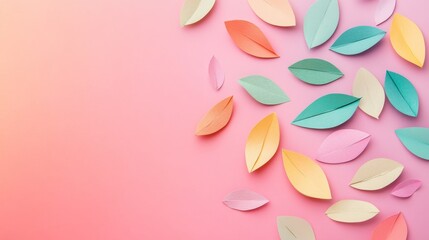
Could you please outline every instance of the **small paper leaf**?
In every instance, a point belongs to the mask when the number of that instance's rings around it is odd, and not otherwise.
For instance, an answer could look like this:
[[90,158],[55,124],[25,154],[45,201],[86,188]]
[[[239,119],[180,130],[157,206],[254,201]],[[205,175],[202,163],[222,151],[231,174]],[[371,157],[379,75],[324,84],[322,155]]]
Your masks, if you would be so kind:
[[310,49],[318,46],[326,42],[334,33],[338,25],[339,19],[339,9],[338,0],[318,0],[312,5],[306,14],[304,20],[304,32],[305,38],[307,45]]
[[321,129],[333,128],[342,124],[351,118],[356,110],[359,104],[360,99],[349,95],[343,94],[329,94],[321,97],[312,103],[293,120],[292,124],[306,128]]
[[314,85],[320,85],[327,84],[336,80],[340,78],[344,75],[338,68],[329,62],[325,61],[325,60],[313,58],[308,58],[310,59],[305,59],[295,63],[288,68],[292,73],[294,75],[299,79],[307,83]]
[[380,223],[375,229],[372,235],[372,236],[371,240],[407,240],[408,230],[407,224],[404,217],[402,213],[399,213],[390,217],[389,217]]
[[392,105],[400,112],[406,115],[413,117],[417,117],[419,109],[419,101],[417,92],[415,88],[411,82],[407,79],[401,75],[397,73],[389,71],[386,71],[385,84],[385,89],[387,97]]
[[233,107],[233,96],[230,96],[218,103],[213,107],[207,113],[199,123],[196,130],[195,134],[199,136],[212,134],[224,128],[228,123],[232,115]]
[[395,9],[396,4],[396,0],[379,0],[375,15],[375,19],[376,25],[378,25],[390,18],[390,17],[393,13]]
[[319,148],[317,155],[316,160],[326,163],[335,164],[347,162],[352,160],[356,158],[364,151],[368,144],[370,140],[370,134],[358,130],[350,129],[345,129],[343,130],[339,130],[329,135],[323,142]]
[[276,53],[267,39],[260,29],[252,23],[242,20],[234,20],[230,21],[226,21],[225,24],[227,30],[234,42],[240,49],[249,54],[256,57],[263,58],[277,58],[279,57]]
[[320,199],[332,199],[331,193],[328,181],[324,172],[317,163],[306,156],[292,151],[283,150],[283,160],[284,168],[289,180],[295,189],[302,194],[309,197]]
[[366,26],[360,26],[349,29],[342,34],[340,36],[333,44],[330,49],[335,52],[345,55],[356,55],[368,50],[374,46],[385,36],[386,32],[380,29],[374,27]]
[[395,187],[391,193],[393,195],[397,197],[403,198],[407,198],[412,196],[422,185],[422,182],[418,180],[413,179],[409,179],[402,182],[395,186]]
[[385,95],[384,90],[382,86],[375,76],[370,72],[364,68],[360,68],[356,76],[353,87],[353,96],[361,98],[359,106],[360,109],[367,114],[372,117],[378,119],[380,114],[383,109],[385,101]]
[[395,130],[397,136],[405,147],[412,153],[417,156],[425,160],[429,160],[429,128],[412,127],[410,128],[404,128]]
[[289,97],[282,91],[280,87],[271,80],[262,76],[254,75],[240,79],[240,83],[243,88],[245,88],[248,93],[257,101],[263,104],[268,105],[275,105],[288,102],[290,101]]
[[251,131],[249,135],[246,143],[245,152],[246,162],[249,173],[253,172],[267,163],[275,154],[278,148],[280,140],[280,132],[278,120],[276,114],[272,113],[260,121]]
[[225,75],[217,59],[213,56],[210,61],[209,66],[209,74],[210,80],[212,85],[215,90],[219,90],[222,86],[224,84],[225,76]]
[[326,215],[331,219],[338,222],[349,223],[354,223],[363,222],[371,219],[377,215],[379,211],[374,205],[368,202],[356,200],[341,200],[332,205],[326,212]]
[[315,236],[311,225],[305,220],[301,218],[290,216],[280,216],[278,217],[277,218],[277,224],[279,235],[281,240],[315,240]]
[[182,27],[188,25],[194,24],[202,19],[210,12],[213,7],[215,3],[215,0],[185,0],[184,4],[181,10],[180,19],[180,23]]
[[401,174],[404,168],[402,164],[392,160],[384,158],[378,158],[369,161],[362,165],[354,176],[351,181],[350,186],[357,189],[369,191],[378,190],[383,188],[389,185],[395,181]]
[[257,16],[266,22],[272,25],[276,26],[285,27],[294,26],[296,25],[295,16],[292,8],[288,0],[247,0],[250,6]]
[[263,206],[269,202],[270,201],[263,196],[255,192],[247,190],[240,190],[231,193],[227,195],[224,199],[223,203],[230,208],[233,209],[241,211],[248,211],[253,210],[259,208]]

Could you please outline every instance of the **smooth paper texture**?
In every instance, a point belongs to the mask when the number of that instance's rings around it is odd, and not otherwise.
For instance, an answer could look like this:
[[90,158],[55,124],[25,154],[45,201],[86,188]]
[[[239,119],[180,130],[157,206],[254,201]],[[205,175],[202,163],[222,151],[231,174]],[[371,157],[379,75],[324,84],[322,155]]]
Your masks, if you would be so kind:
[[247,0],[250,6],[257,16],[266,22],[270,24],[275,26],[286,27],[295,26],[296,24],[295,15],[293,10],[288,0]]
[[341,200],[332,205],[326,212],[325,214],[331,219],[338,222],[349,223],[355,223],[364,222],[369,220],[376,216],[380,211],[372,204],[368,202],[357,200]]
[[271,80],[265,77],[257,75],[253,75],[240,79],[239,83],[254,99],[260,103],[267,105],[275,105],[285,103],[290,101],[289,97],[288,97],[278,85]]
[[342,124],[351,118],[355,112],[359,104],[360,99],[349,95],[343,94],[329,94],[321,97],[312,103],[293,120],[292,124],[303,127],[307,128],[320,129],[325,129],[332,128],[338,126]]
[[236,45],[243,51],[253,56],[261,58],[278,58],[278,56],[268,40],[260,29],[255,25],[247,21],[241,20],[233,20],[231,21],[226,21],[225,25],[229,34]]
[[232,115],[233,109],[233,96],[230,96],[218,103],[213,107],[209,110],[199,123],[196,130],[195,134],[199,136],[205,135],[209,135],[217,132],[225,127],[228,123]]
[[397,73],[389,71],[386,71],[385,82],[385,89],[387,97],[392,105],[400,112],[406,115],[413,117],[417,117],[419,109],[419,100],[417,92],[415,88],[411,82],[407,79],[401,75]]
[[410,152],[419,157],[426,160],[429,160],[429,128],[413,127],[409,128],[404,128],[395,130],[397,136],[401,142]]
[[327,84],[336,80],[340,78],[344,75],[338,68],[331,63],[322,59],[312,58],[308,58],[310,59],[305,59],[295,63],[288,68],[291,73],[299,79],[307,83],[314,85],[322,85]]
[[289,180],[295,189],[302,194],[309,197],[320,199],[332,199],[331,193],[328,181],[325,174],[318,164],[305,155],[296,152],[285,150],[282,151],[284,168]]
[[395,181],[401,174],[404,168],[403,165],[393,160],[385,158],[378,158],[368,161],[361,166],[356,173],[351,181],[350,186],[357,189],[362,190],[370,191],[377,190],[381,189],[389,185]]
[[180,14],[180,24],[182,27],[188,25],[194,24],[202,19],[210,12],[214,5],[215,4],[215,0],[185,0],[185,1]]
[[376,25],[378,25],[390,18],[390,17],[393,13],[395,9],[396,4],[396,0],[379,0],[377,8],[375,14],[375,21]]
[[270,201],[263,196],[258,193],[248,190],[238,190],[240,191],[236,191],[229,194],[224,198],[223,203],[230,208],[233,209],[241,211],[248,211],[256,209],[263,206],[269,202]]
[[340,12],[339,13],[339,9],[338,0],[317,0],[310,8],[306,14],[304,20],[304,34],[307,45],[310,49],[318,46],[326,42],[334,33],[338,25]]
[[217,59],[213,56],[210,61],[209,66],[209,75],[210,81],[212,85],[215,90],[218,90],[223,86],[225,78],[225,75]]
[[250,173],[258,169],[264,165],[274,156],[277,151],[279,145],[280,139],[280,130],[278,121],[276,113],[272,113],[260,121],[251,131],[247,139],[245,150],[245,155],[247,168]]
[[279,234],[281,240],[315,240],[315,235],[311,225],[304,219],[296,217],[290,216],[278,216],[277,219],[277,226]]
[[375,229],[372,235],[372,236],[371,240],[405,240],[407,239],[408,231],[407,223],[406,222],[403,213],[399,213],[389,217],[381,222]]
[[347,162],[353,160],[359,156],[363,152],[367,146],[370,140],[370,135],[362,131],[351,129],[342,129],[334,132],[327,137],[323,142],[317,151],[317,155],[316,160],[322,162],[331,164],[335,164]]
[[403,198],[407,198],[412,196],[422,185],[422,182],[419,180],[413,179],[409,179],[402,182],[395,186],[396,187],[392,190],[391,194],[397,197]]
[[354,27],[348,30],[341,34],[331,47],[330,49],[335,52],[345,55],[354,55],[359,54],[368,50],[374,46],[385,36],[386,32],[380,29],[374,27],[368,26],[357,26],[359,27]]
[[357,73],[354,81],[353,88],[353,96],[360,98],[359,108],[368,115],[374,118],[378,119],[383,109],[385,102],[385,95],[383,87],[375,76],[365,68],[360,68]]

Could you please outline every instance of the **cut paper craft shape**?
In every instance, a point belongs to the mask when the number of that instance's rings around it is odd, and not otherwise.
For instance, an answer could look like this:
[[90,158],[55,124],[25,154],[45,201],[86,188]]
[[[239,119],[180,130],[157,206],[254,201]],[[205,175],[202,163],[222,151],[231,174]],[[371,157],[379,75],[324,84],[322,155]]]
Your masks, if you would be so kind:
[[372,236],[371,240],[405,240],[407,239],[408,231],[407,223],[406,222],[403,213],[399,213],[389,217],[381,222],[375,229],[372,235]]
[[313,198],[322,199],[332,199],[331,193],[328,181],[325,174],[318,164],[305,155],[295,152],[286,150],[282,150],[284,168],[289,180],[295,189],[299,192],[305,196]]
[[368,115],[374,118],[378,119],[383,109],[385,101],[385,95],[384,90],[382,86],[376,77],[370,72],[364,68],[360,68],[357,73],[355,79],[353,87],[353,96],[361,98],[359,108]]
[[231,96],[226,98],[220,102],[210,109],[199,123],[196,130],[195,134],[198,136],[209,135],[217,132],[225,127],[228,123],[232,115],[233,109],[233,96]]
[[185,0],[184,4],[181,10],[180,17],[180,24],[182,27],[188,25],[194,24],[202,19],[210,12],[214,5],[215,4],[215,0]]
[[248,211],[256,209],[261,207],[268,203],[270,201],[258,193],[248,190],[238,190],[240,191],[236,191],[229,194],[224,198],[223,203],[230,208],[233,209],[241,211]]
[[389,185],[395,181],[401,174],[404,168],[403,165],[395,161],[385,158],[378,158],[369,161],[363,164],[358,170],[351,181],[350,186],[357,189],[361,190],[372,191],[381,189]]
[[329,94],[321,97],[312,103],[293,120],[292,124],[302,127],[308,128],[319,129],[325,129],[332,128],[338,126],[342,124],[351,118],[355,112],[359,104],[360,99],[349,95],[343,94]]
[[408,198],[412,196],[422,185],[422,182],[419,180],[413,179],[409,179],[402,182],[395,186],[391,193],[393,195],[400,198]]
[[296,25],[295,15],[293,10],[288,0],[247,0],[250,6],[256,15],[264,21],[272,25],[282,27],[288,27]]
[[376,25],[378,25],[384,22],[388,19],[390,18],[390,17],[393,13],[395,9],[396,4],[396,0],[379,0],[377,8],[375,14],[375,21]]
[[390,41],[393,47],[397,54],[406,60],[422,68],[424,64],[425,60],[425,42],[424,37],[421,31],[417,25],[409,19],[401,15],[396,13],[394,15],[392,24],[390,30]]
[[225,78],[225,75],[217,59],[213,56],[210,61],[209,66],[209,73],[210,81],[212,85],[215,90],[218,90],[223,86]]
[[315,235],[312,227],[309,222],[304,219],[296,217],[290,216],[278,216],[277,219],[277,226],[279,235],[281,240],[316,240]]
[[250,173],[258,169],[264,165],[274,156],[277,151],[279,145],[280,139],[280,130],[278,121],[277,116],[274,112],[260,121],[251,131],[247,139],[245,150],[245,155],[247,168],[249,173]]
[[340,54],[347,55],[354,55],[359,54],[368,50],[374,46],[385,36],[386,32],[380,29],[374,27],[368,26],[359,26],[349,29],[341,34],[331,47],[331,50]]
[[408,128],[404,128],[395,130],[397,136],[400,140],[403,145],[413,154],[425,160],[429,160],[429,128],[413,127]]
[[342,129],[334,132],[327,137],[323,142],[317,151],[317,155],[316,160],[326,163],[333,164],[348,162],[356,158],[364,151],[368,144],[370,140],[370,134],[358,130],[350,129]]
[[307,45],[310,49],[321,45],[331,38],[335,31],[338,25],[339,19],[339,9],[338,0],[317,0],[310,8],[306,14],[304,20],[304,32],[305,38]]
[[310,59],[305,59],[295,63],[288,68],[294,76],[303,81],[309,84],[316,85],[322,85],[327,84],[336,80],[340,78],[344,75],[338,68],[329,62],[321,59],[309,58]]
[[243,51],[253,56],[261,58],[277,58],[279,57],[274,50],[268,40],[260,29],[255,25],[247,21],[241,20],[234,20],[230,21],[226,21],[225,25],[229,34],[236,45]]
[[395,109],[404,114],[413,117],[417,117],[419,109],[419,101],[417,92],[415,88],[411,82],[407,79],[401,75],[397,73],[389,71],[386,71],[385,82],[385,89],[387,97]]
[[372,204],[368,202],[357,200],[341,200],[332,205],[326,212],[325,214],[331,219],[338,222],[349,223],[355,223],[364,222],[369,220],[376,216],[380,211]]
[[239,83],[255,100],[262,104],[269,105],[276,105],[288,102],[290,101],[289,97],[285,94],[281,88],[271,80],[265,77],[257,75],[253,75],[240,79]]

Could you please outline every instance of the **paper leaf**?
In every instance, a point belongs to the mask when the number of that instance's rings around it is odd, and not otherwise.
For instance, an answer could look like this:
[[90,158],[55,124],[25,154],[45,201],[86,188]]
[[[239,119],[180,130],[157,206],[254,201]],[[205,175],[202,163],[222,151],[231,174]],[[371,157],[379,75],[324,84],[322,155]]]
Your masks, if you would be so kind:
[[394,14],[393,21],[390,30],[390,40],[393,47],[397,54],[406,60],[422,68],[424,64],[425,60],[425,42],[424,37],[421,31],[417,25],[409,19],[399,14]]
[[380,29],[374,27],[366,26],[360,26],[349,29],[341,34],[331,47],[330,49],[335,52],[345,55],[356,55],[368,50],[374,46],[385,36],[386,32]]
[[379,0],[375,15],[375,19],[376,25],[378,25],[390,18],[390,17],[393,13],[395,9],[396,4],[396,0]]
[[356,173],[351,181],[350,186],[357,189],[369,191],[378,190],[383,188],[389,185],[395,181],[401,174],[404,168],[402,164],[392,160],[384,158],[379,158],[368,161],[360,167]]
[[260,121],[251,131],[246,142],[245,153],[246,162],[249,173],[250,173],[258,169],[267,163],[275,154],[278,148],[280,140],[280,131],[277,116],[274,112]]
[[272,25],[276,26],[285,27],[294,26],[296,25],[295,16],[292,8],[288,0],[247,0],[250,6],[257,16],[266,22]]
[[429,160],[429,128],[412,127],[410,128],[404,128],[395,130],[397,136],[401,142],[410,152],[419,157],[426,160]]
[[339,130],[329,135],[323,142],[319,148],[317,154],[316,160],[326,163],[335,164],[347,162],[352,160],[356,158],[364,151],[368,144],[370,140],[370,134],[358,130],[350,129],[345,129],[343,130]]
[[363,222],[371,219],[377,215],[379,211],[374,205],[368,202],[357,200],[341,200],[332,205],[326,212],[325,214],[331,219],[338,222],[349,223],[354,223]]
[[415,88],[411,82],[407,79],[401,75],[397,73],[389,71],[386,71],[385,82],[385,89],[387,97],[392,105],[400,112],[406,115],[413,117],[417,117],[419,109],[419,101],[417,92]]
[[271,80],[262,76],[257,75],[253,75],[240,79],[240,83],[243,88],[245,88],[248,93],[257,101],[263,104],[268,105],[275,105],[288,102],[290,101],[289,97],[285,94],[281,88]]
[[210,80],[212,85],[215,90],[219,90],[222,86],[224,84],[225,76],[225,75],[217,59],[213,56],[210,61],[209,66],[209,74]]
[[321,59],[309,58],[310,59],[305,59],[295,63],[288,68],[292,73],[295,76],[299,79],[307,83],[314,85],[320,85],[327,84],[336,80],[340,78],[344,75],[338,68],[329,62]]
[[339,9],[338,0],[318,0],[312,5],[306,14],[304,20],[304,32],[305,38],[307,45],[310,49],[318,46],[326,42],[334,33],[338,25],[339,19]]
[[194,24],[202,19],[210,12],[214,5],[215,4],[215,0],[185,0],[184,4],[181,10],[180,17],[180,23],[182,27],[188,25]]
[[407,198],[412,196],[422,185],[422,181],[413,179],[409,179],[402,182],[395,186],[396,187],[392,190],[391,194],[397,197],[403,198]]
[[385,95],[384,90],[382,86],[375,76],[370,72],[364,68],[360,68],[356,75],[353,87],[353,96],[361,98],[359,108],[368,115],[374,118],[378,119],[383,109],[385,101]]
[[407,224],[404,217],[402,213],[397,214],[389,217],[381,222],[375,229],[372,235],[372,236],[371,240],[407,240],[408,230]]
[[278,217],[277,218],[277,224],[279,235],[281,240],[315,240],[315,235],[311,225],[305,220],[301,218],[290,216],[280,216]]
[[241,20],[234,20],[230,21],[226,21],[225,24],[228,32],[236,45],[242,50],[250,55],[261,58],[277,58],[279,57],[261,30],[255,25],[247,21]]
[[233,107],[233,96],[231,96],[226,98],[220,102],[210,109],[199,123],[196,130],[195,134],[199,136],[212,134],[224,128],[228,123],[232,115]]
[[356,110],[359,104],[360,99],[349,95],[343,94],[329,94],[321,97],[312,103],[293,120],[292,124],[306,128],[321,129],[333,128],[342,124],[351,118]]
[[263,206],[269,202],[270,201],[263,196],[255,192],[247,190],[238,190],[240,191],[236,191],[229,194],[224,198],[223,203],[230,208],[233,209],[241,211],[248,211],[253,210],[259,208]]
[[289,180],[295,189],[302,194],[309,197],[320,199],[332,199],[331,193],[328,181],[324,172],[317,163],[306,156],[296,152],[286,150],[282,150],[284,168]]

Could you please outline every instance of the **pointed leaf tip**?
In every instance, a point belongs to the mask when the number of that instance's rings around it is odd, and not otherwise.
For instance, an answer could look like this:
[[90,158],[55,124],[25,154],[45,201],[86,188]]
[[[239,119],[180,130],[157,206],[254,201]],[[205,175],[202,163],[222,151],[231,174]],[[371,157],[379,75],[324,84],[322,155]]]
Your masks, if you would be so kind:
[[366,51],[370,49],[378,43],[385,35],[387,33],[380,29],[374,27],[368,26],[357,26],[359,27],[354,27],[348,30],[341,34],[331,47],[331,50],[340,54],[347,55],[354,55],[359,54]]
[[404,114],[408,116],[414,117],[418,117],[419,107],[419,100],[417,91],[413,85],[408,79],[401,75],[397,73],[389,71],[386,71],[385,82],[385,88],[386,94],[388,99],[395,109]]
[[268,203],[270,201],[258,193],[248,190],[239,190],[229,194],[224,198],[223,203],[230,208],[235,210],[244,211],[248,211],[256,209],[261,207]]
[[291,100],[289,98],[278,85],[271,80],[265,77],[257,75],[253,75],[240,79],[239,83],[255,100],[262,104],[269,105],[276,105],[288,102]]
[[310,58],[309,59],[305,59],[297,62],[292,65],[288,68],[291,73],[296,77],[301,80],[309,84],[316,85],[322,85],[330,83],[340,78],[344,75],[338,68],[331,63],[322,59]]
[[337,202],[330,207],[328,209],[325,214],[331,219],[338,222],[349,223],[355,223],[364,222],[369,220],[375,217],[380,211],[372,204],[368,202],[357,200],[342,200]]
[[296,217],[290,216],[277,216],[277,222],[278,232],[281,240],[292,240],[290,239],[299,240],[315,240],[315,235],[312,227],[309,222],[304,219]]
[[419,180],[413,179],[409,179],[402,182],[395,186],[391,193],[393,195],[400,198],[406,198],[410,197],[422,186],[422,182]]
[[307,45],[310,49],[321,45],[331,38],[337,28],[340,14],[339,9],[338,0],[317,0],[310,8],[306,14],[304,20],[304,32],[305,38]]
[[353,96],[361,98],[360,105],[359,103],[359,108],[368,115],[374,118],[378,119],[383,109],[385,101],[385,95],[384,90],[382,86],[376,77],[370,72],[364,68],[360,68],[356,75],[353,87]]
[[230,96],[221,101],[214,106],[210,109],[199,123],[195,132],[196,135],[199,136],[209,135],[217,132],[224,128],[228,123],[232,115],[233,109],[233,96]]
[[407,239],[408,231],[407,223],[406,222],[403,213],[399,213],[389,217],[381,222],[375,229],[372,235],[372,236],[371,240],[405,240]]

